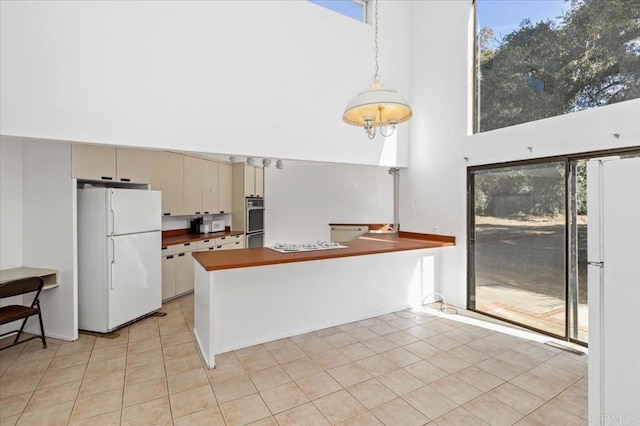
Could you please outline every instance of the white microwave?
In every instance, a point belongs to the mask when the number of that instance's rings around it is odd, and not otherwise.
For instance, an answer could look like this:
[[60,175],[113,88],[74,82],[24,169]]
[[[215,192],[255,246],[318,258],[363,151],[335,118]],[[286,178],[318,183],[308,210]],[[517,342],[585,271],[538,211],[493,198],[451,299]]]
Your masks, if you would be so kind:
[[212,220],[210,223],[210,232],[221,232],[225,230],[225,221],[223,220]]

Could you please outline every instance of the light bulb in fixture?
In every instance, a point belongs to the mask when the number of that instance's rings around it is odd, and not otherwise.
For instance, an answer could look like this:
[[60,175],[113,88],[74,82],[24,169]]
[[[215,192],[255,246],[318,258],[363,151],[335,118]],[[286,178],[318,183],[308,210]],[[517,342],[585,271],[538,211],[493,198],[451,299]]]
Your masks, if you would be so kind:
[[276,169],[282,169],[284,168],[284,164],[283,164],[282,160],[277,160],[276,163]]
[[255,165],[255,160],[251,157],[247,157],[246,161],[247,165]]
[[271,164],[271,159],[266,158],[265,157],[262,161],[263,166],[266,168],[270,166]]
[[235,156],[231,156],[230,155],[229,160],[231,163],[235,163],[238,162],[238,158]]

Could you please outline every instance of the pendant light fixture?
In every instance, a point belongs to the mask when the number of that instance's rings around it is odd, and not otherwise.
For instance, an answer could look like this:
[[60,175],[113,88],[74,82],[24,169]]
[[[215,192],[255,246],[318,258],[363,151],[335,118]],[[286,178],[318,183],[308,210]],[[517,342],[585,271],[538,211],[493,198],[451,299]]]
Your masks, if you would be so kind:
[[[375,70],[372,84],[369,88],[358,93],[347,105],[343,117],[343,121],[349,124],[364,127],[369,139],[374,139],[376,134],[376,128],[380,128],[380,133],[385,137],[391,136],[398,124],[408,120],[412,117],[412,111],[405,99],[394,90],[384,87],[380,81],[378,61],[378,0],[375,0],[375,13],[374,17],[375,35]],[[387,133],[383,132],[383,127],[391,128]]]

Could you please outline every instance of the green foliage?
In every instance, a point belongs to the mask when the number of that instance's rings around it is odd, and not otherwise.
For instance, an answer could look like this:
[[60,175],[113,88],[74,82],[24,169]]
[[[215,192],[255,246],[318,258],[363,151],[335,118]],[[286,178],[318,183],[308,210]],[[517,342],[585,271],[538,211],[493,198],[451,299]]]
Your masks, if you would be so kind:
[[565,177],[564,162],[554,162],[534,165],[517,166],[474,172],[474,178],[475,214],[484,215],[499,217],[528,216],[557,216],[565,213]]
[[576,207],[578,215],[587,215],[587,160],[581,160],[576,162]]
[[481,28],[476,39],[478,46],[478,83],[476,87],[480,101],[478,131],[485,131],[640,97],[640,0],[571,0],[571,6],[558,25],[551,20],[535,23],[525,19],[518,29],[505,36],[496,46],[492,28]]
[[[556,216],[565,214],[565,165],[564,161],[553,162],[534,165],[512,166],[474,172],[474,194],[475,214],[483,216],[505,217]],[[587,160],[578,160],[575,164],[575,185],[576,211],[578,215],[587,215]]]

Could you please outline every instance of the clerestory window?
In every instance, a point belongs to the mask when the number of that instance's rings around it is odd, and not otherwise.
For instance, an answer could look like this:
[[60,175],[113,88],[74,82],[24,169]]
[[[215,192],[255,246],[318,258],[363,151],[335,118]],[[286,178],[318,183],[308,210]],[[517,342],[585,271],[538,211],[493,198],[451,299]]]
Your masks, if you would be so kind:
[[475,0],[476,25],[475,98],[475,132],[481,132],[633,99],[640,97],[640,0]]
[[316,4],[362,22],[367,22],[367,0],[307,0],[312,3]]

